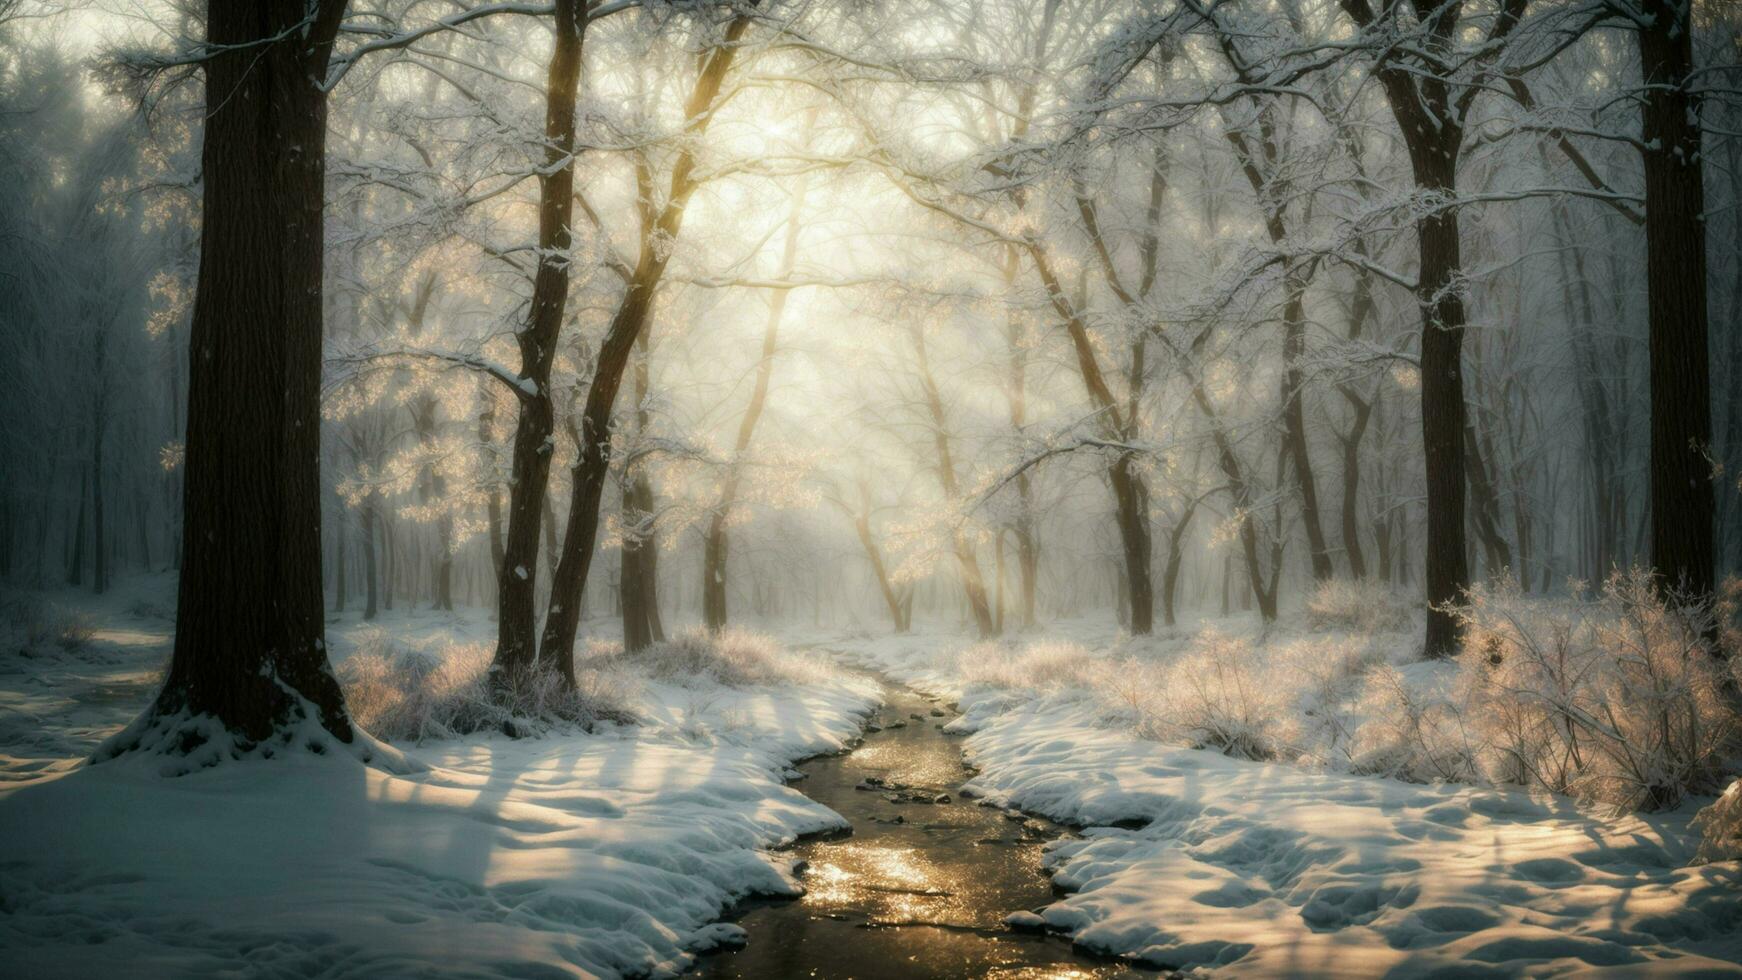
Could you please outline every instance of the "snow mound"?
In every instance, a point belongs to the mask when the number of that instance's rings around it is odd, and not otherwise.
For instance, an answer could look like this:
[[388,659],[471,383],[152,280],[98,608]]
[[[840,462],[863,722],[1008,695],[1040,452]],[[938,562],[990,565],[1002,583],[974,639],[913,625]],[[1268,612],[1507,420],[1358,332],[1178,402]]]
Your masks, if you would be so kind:
[[1087,827],[1080,838],[1052,844],[1046,859],[1058,886],[1072,894],[1019,924],[1061,931],[1094,952],[1132,957],[1156,968],[1226,970],[1241,977],[1321,974],[1419,976],[1445,971],[1543,974],[1603,967],[1660,973],[1742,970],[1742,869],[1733,864],[1693,866],[1698,837],[1686,812],[1595,819],[1569,801],[1473,787],[1431,787],[1231,759],[1215,753],[1168,747],[1095,724],[1078,700],[1058,696],[1015,705],[987,720],[968,743],[971,761],[981,770],[967,788],[989,801]]

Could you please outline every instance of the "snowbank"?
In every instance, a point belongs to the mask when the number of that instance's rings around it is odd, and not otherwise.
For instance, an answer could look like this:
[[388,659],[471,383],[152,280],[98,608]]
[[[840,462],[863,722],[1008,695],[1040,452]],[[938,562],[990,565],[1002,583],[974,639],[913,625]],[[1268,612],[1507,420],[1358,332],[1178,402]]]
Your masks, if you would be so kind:
[[1134,957],[1161,968],[1230,966],[1241,976],[1321,974],[1415,976],[1458,967],[1464,975],[1547,973],[1611,966],[1655,973],[1742,968],[1742,870],[1732,863],[1690,867],[1698,842],[1687,812],[1602,819],[1580,812],[1570,801],[1468,787],[1424,786],[1231,759],[1215,753],[1167,747],[1091,724],[1080,702],[1061,695],[1002,711],[968,741],[970,759],[981,771],[967,786],[988,801],[1087,826],[1082,838],[1053,844],[1046,861],[1069,896],[1039,912],[1039,920],[1095,951]]
[[[167,647],[167,621],[114,609],[102,613],[89,651],[18,658],[0,678],[0,705],[25,711],[43,734],[31,741],[24,721],[11,718],[4,729],[7,783],[0,784],[0,955],[9,976],[101,977],[206,975],[527,977],[673,975],[691,963],[694,952],[739,939],[735,927],[712,924],[731,903],[751,894],[796,894],[790,860],[769,851],[797,837],[844,827],[842,818],[783,783],[792,760],[847,747],[878,697],[874,686],[838,673],[814,672],[802,686],[724,685],[705,677],[671,681],[643,677],[626,693],[639,724],[528,740],[485,734],[425,743],[411,751],[431,768],[404,776],[368,769],[348,759],[313,757],[240,762],[165,780],[149,760],[126,759],[83,769],[67,751],[84,752],[142,708]],[[340,660],[358,646],[349,626],[332,631]],[[488,625],[469,624],[437,633],[461,640]],[[138,677],[99,697],[112,677]]]
[[[1617,816],[1561,796],[1360,774],[1354,754],[1396,720],[1378,696],[1387,684],[1421,702],[1448,697],[1461,678],[1458,664],[1409,662],[1409,642],[1401,633],[1304,632],[1297,621],[1274,631],[1263,645],[1238,623],[1213,624],[1134,643],[1102,625],[1070,623],[1010,644],[974,644],[941,635],[843,638],[847,657],[957,703],[970,761],[980,770],[963,793],[1085,828],[1080,838],[1051,845],[1046,861],[1065,897],[1041,909],[1012,913],[1011,926],[1056,930],[1098,953],[1135,958],[1156,967],[1238,975],[1537,976],[1610,967],[1624,974],[1742,971],[1742,868],[1735,863],[1698,865],[1701,834],[1692,819],[1700,799],[1660,813]],[[1334,609],[1319,609],[1320,624],[1348,618]]]

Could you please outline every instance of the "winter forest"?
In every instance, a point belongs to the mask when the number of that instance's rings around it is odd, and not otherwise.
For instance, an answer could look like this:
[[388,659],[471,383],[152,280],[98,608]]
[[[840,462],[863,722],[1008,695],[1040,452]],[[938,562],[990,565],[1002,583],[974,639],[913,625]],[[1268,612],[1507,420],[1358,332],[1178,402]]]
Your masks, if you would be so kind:
[[6,976],[952,978],[1742,975],[1742,2],[1699,0],[0,0],[0,973]]

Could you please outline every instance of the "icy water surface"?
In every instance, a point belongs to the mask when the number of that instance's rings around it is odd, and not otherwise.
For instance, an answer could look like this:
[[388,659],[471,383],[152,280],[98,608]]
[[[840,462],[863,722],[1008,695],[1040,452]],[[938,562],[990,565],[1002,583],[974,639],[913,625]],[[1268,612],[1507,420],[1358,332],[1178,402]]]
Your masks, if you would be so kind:
[[852,836],[802,843],[796,851],[809,864],[802,876],[808,893],[798,900],[752,905],[735,918],[750,934],[747,948],[704,958],[696,972],[706,978],[861,980],[908,978],[988,978],[992,980],[1070,980],[1156,976],[1082,954],[1058,937],[1011,931],[1001,923],[1006,914],[1047,904],[1052,898],[1051,882],[1040,870],[1042,844],[1059,831],[1055,826],[961,799],[956,788],[968,777],[961,761],[961,740],[939,730],[949,715],[909,690],[888,684],[883,706],[860,748],[846,755],[815,759],[799,767],[808,775],[797,787],[852,821]]

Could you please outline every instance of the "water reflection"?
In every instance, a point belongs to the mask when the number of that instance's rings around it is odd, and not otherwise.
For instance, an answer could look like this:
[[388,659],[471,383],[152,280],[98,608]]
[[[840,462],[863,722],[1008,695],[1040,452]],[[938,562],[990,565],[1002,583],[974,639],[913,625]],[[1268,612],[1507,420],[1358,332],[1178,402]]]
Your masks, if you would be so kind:
[[956,791],[967,776],[961,765],[961,740],[943,735],[929,704],[906,690],[893,689],[877,722],[882,728],[851,755],[807,763],[803,791],[846,816],[855,826],[852,838],[807,843],[796,854],[809,864],[802,876],[807,892],[797,901],[758,905],[737,919],[751,934],[748,948],[706,959],[699,969],[704,976],[775,980],[790,976],[831,980],[906,980],[910,978],[989,978],[993,980],[1101,980],[1114,977],[1154,976],[1078,953],[1061,938],[1012,932],[1001,923],[1007,913],[1042,906],[1051,900],[1050,881],[1039,872],[1043,844],[1054,828],[961,800]]

